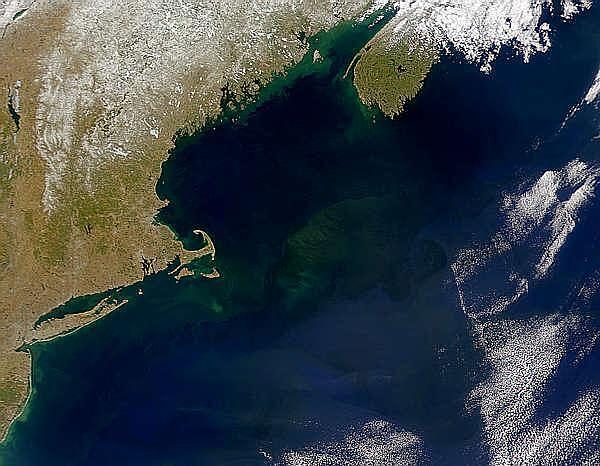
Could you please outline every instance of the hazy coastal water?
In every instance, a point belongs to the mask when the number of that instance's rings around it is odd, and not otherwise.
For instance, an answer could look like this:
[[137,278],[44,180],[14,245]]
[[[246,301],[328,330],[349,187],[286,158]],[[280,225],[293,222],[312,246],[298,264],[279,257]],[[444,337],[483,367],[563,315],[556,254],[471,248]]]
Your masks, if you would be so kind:
[[[113,314],[71,336],[34,347],[34,392],[23,420],[17,422],[2,452],[3,465],[52,466],[264,464],[270,456],[278,461],[283,452],[341,438],[352,427],[380,418],[423,438],[425,456],[437,464],[474,464],[485,460],[488,453],[481,444],[482,424],[478,407],[465,408],[471,389],[490,372],[473,340],[471,326],[461,309],[449,265],[456,250],[495,225],[473,221],[502,198],[502,193],[548,169],[560,167],[577,156],[596,161],[595,114],[588,108],[558,137],[556,132],[572,105],[582,99],[599,65],[596,11],[576,23],[560,27],[552,52],[525,65],[514,60],[500,59],[492,76],[484,76],[472,66],[446,59],[434,69],[422,92],[401,118],[391,121],[361,106],[350,82],[340,77],[366,29],[341,29],[330,52],[322,65],[301,64],[300,72],[276,83],[263,99],[234,122],[225,120],[181,143],[165,164],[157,191],[172,202],[160,215],[191,247],[194,227],[206,230],[215,241],[221,280],[172,280],[163,273],[142,284],[144,294]],[[523,313],[555,311],[568,294],[571,277],[589,272],[574,256],[596,255],[583,245],[595,243],[595,228],[584,228],[569,246],[573,254],[561,257],[560,273],[525,303]],[[545,411],[557,410],[571,401],[570,377],[557,380]],[[576,379],[583,388],[592,382],[598,359],[592,358]],[[585,220],[593,226],[596,210]]]

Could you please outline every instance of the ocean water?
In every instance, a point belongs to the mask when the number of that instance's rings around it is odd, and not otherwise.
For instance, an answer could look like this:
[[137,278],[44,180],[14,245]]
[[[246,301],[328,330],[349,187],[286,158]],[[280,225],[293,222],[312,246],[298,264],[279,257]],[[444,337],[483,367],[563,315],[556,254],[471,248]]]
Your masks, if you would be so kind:
[[[599,357],[595,342],[600,275],[594,169],[600,162],[596,136],[600,127],[595,106],[585,106],[561,129],[562,121],[591,85],[600,63],[600,14],[594,9],[575,23],[558,25],[551,52],[526,65],[509,56],[502,57],[489,77],[455,57],[442,59],[404,115],[391,121],[361,105],[349,80],[341,78],[353,54],[373,31],[365,26],[344,26],[314,41],[327,59],[320,65],[307,60],[265,89],[257,104],[233,112],[192,137],[181,138],[166,164],[156,192],[171,203],[159,215],[189,247],[198,247],[192,229],[201,228],[211,234],[217,249],[216,264],[223,276],[219,280],[184,279],[177,283],[164,273],[147,279],[133,302],[73,335],[33,347],[33,394],[25,412],[0,450],[0,464],[26,466],[329,464],[389,464],[476,464],[516,457],[509,445],[525,450],[519,431],[555,444],[558,438],[534,428],[563,419],[583,419],[573,407],[584,393],[597,393]],[[597,429],[584,438],[576,437],[570,458],[578,458],[598,446]],[[499,419],[496,413],[527,399],[529,388],[533,399],[513,418]],[[530,267],[557,245],[551,268],[541,275]],[[539,205],[545,215],[518,217],[518,205]],[[498,363],[500,357],[510,362],[513,355],[525,354],[514,372]],[[577,192],[588,180],[592,194],[576,206]],[[561,355],[545,376],[546,353]],[[526,293],[507,285],[526,279]],[[500,237],[510,246],[493,250]],[[557,198],[551,202],[539,201],[548,192]],[[488,317],[483,311],[492,307],[501,311]],[[573,223],[567,232],[554,227]],[[536,183],[549,191],[531,191]],[[578,159],[586,168],[569,166]]]

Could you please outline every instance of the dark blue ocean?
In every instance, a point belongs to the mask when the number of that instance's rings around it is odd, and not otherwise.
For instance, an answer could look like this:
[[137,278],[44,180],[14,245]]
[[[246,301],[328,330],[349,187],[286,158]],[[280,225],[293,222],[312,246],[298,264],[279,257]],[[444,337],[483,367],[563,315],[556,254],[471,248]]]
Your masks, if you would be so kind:
[[[583,395],[599,388],[600,350],[597,345],[600,268],[600,204],[595,198],[595,167],[600,167],[600,114],[593,103],[584,105],[562,124],[592,84],[600,63],[600,9],[594,8],[571,23],[556,23],[552,49],[525,64],[513,56],[500,57],[489,76],[453,55],[436,64],[423,89],[401,117],[391,120],[361,105],[350,80],[341,75],[369,31],[364,27],[346,27],[321,40],[328,40],[326,62],[312,67],[305,62],[265,90],[256,104],[229,114],[192,137],[181,137],[164,167],[156,192],[171,202],[158,216],[190,247],[199,247],[191,230],[202,227],[215,241],[220,280],[184,279],[177,283],[164,273],[146,279],[141,296],[97,323],[53,342],[33,345],[33,393],[24,415],[16,422],[0,452],[0,464],[8,466],[160,466],[296,464],[414,464],[444,464],[487,464],[506,446],[494,436],[493,391],[508,369],[497,365],[497,355],[519,338],[541,348],[542,355],[518,360],[527,367],[512,378],[536,371],[538,360],[562,350],[560,359],[535,395],[530,430],[561,418]],[[548,186],[554,187],[554,205],[538,201],[545,215],[514,219],[523,194],[531,190],[531,199]],[[463,274],[461,250],[484,254],[491,239],[511,245],[481,266]],[[578,460],[599,447],[597,430],[575,445],[564,464]],[[359,450],[368,446],[391,450],[372,463]],[[580,207],[576,191],[589,184],[592,193]],[[504,299],[508,302],[497,315],[483,315]],[[527,292],[519,294],[510,286],[525,279]],[[488,330],[503,340],[492,344],[482,337]],[[509,234],[506,229],[522,220],[523,225]],[[488,387],[480,400],[476,387]],[[517,351],[528,355],[529,343]]]

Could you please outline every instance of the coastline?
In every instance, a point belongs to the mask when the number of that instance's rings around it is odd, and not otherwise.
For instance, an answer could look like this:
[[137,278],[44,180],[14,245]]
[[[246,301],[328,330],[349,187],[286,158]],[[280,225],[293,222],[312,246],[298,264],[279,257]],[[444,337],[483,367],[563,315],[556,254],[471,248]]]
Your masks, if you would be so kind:
[[[100,313],[95,317],[83,324],[72,327],[50,336],[38,339],[34,339],[28,342],[23,343],[20,347],[14,350],[15,351],[24,353],[28,355],[30,371],[29,370],[27,396],[20,407],[16,415],[11,419],[6,428],[1,430],[0,444],[4,443],[8,438],[12,427],[25,413],[33,394],[33,359],[29,350],[32,345],[51,342],[51,341],[71,335],[88,326],[97,322],[127,304],[130,301],[126,299],[115,305],[106,312]],[[89,313],[94,312],[94,308],[84,313]]]
[[[0,444],[6,441],[14,423],[22,417],[32,396],[32,388],[33,361],[29,348],[33,345],[47,343],[74,334],[80,330],[100,321],[130,302],[134,298],[135,292],[149,278],[165,272],[177,281],[179,276],[173,276],[173,271],[169,272],[168,267],[166,267],[129,284],[125,284],[116,289],[114,293],[104,298],[90,309],[70,314],[66,314],[61,318],[52,318],[43,321],[31,329],[26,339],[13,351],[27,355],[29,369],[27,379],[28,383],[26,398],[19,405],[15,415],[11,417],[5,425],[0,425]],[[214,261],[216,254],[214,243],[208,234],[202,230],[198,230],[207,244],[196,251],[185,251],[188,260],[174,269],[179,271],[184,270],[192,261],[208,256]],[[221,277],[215,267],[212,273],[199,273],[200,278],[213,279]],[[130,297],[119,300],[114,295],[124,294]]]
[[33,393],[33,365],[31,355],[28,351],[23,351],[28,355],[29,361],[28,387],[27,392],[27,397],[19,407],[16,415],[10,419],[6,427],[0,425],[0,444],[4,444],[7,440],[11,432],[13,426],[15,422],[21,418],[25,413],[28,406]]
[[[212,81],[203,81],[203,75],[182,77],[188,96],[177,103],[177,113],[165,115],[160,121],[160,132],[140,135],[131,132],[131,143],[140,158],[110,164],[98,180],[98,191],[93,196],[74,185],[71,199],[52,211],[46,211],[39,200],[47,200],[47,159],[39,151],[40,116],[38,111],[46,80],[40,58],[70,36],[64,32],[72,11],[67,8],[56,11],[41,1],[21,20],[10,28],[3,40],[6,47],[0,54],[0,62],[14,63],[5,74],[6,83],[22,81],[19,136],[7,147],[16,162],[31,159],[31,165],[12,181],[8,198],[0,200],[0,219],[6,220],[9,251],[6,279],[0,275],[0,296],[8,296],[0,310],[4,316],[1,353],[5,355],[0,365],[4,390],[10,390],[10,399],[0,399],[5,408],[0,424],[0,433],[5,439],[14,420],[20,416],[31,396],[31,356],[14,355],[15,348],[63,337],[93,323],[120,308],[122,304],[110,307],[97,315],[93,309],[81,312],[79,316],[42,322],[43,332],[34,328],[40,318],[73,298],[137,285],[148,273],[144,266],[148,260],[153,273],[165,271],[178,257],[181,261],[175,279],[190,273],[189,263],[208,254],[214,261],[215,251],[212,239],[199,228],[193,233],[204,238],[207,244],[198,251],[188,251],[167,223],[156,224],[156,215],[168,202],[157,194],[157,181],[162,171],[161,165],[180,142],[178,136],[205,131],[213,118],[227,116],[218,101],[222,82],[214,76]],[[274,54],[272,49],[265,50],[265,65],[236,78],[232,84],[235,92],[244,91],[244,82],[259,79],[267,92],[252,95],[241,111],[280,89],[287,82],[313,70],[300,65],[305,59],[310,66],[329,66],[326,51],[332,48],[330,37],[318,46],[324,54],[324,62],[312,63],[313,46],[303,39],[296,38],[297,42],[284,41],[276,46],[286,48],[286,54]],[[365,8],[354,6],[352,10],[317,21],[308,27],[307,39],[353,27]],[[35,38],[47,38],[48,49],[23,48],[23,37],[37,30]],[[200,278],[213,279],[220,277],[219,269],[198,272]],[[94,114],[86,124],[102,122],[103,116]],[[123,197],[122,202],[111,203],[115,195]],[[294,24],[297,18],[291,18],[286,27]],[[46,20],[49,12],[54,14],[52,21]],[[58,100],[43,105],[59,105]],[[6,123],[0,119],[0,128]]]

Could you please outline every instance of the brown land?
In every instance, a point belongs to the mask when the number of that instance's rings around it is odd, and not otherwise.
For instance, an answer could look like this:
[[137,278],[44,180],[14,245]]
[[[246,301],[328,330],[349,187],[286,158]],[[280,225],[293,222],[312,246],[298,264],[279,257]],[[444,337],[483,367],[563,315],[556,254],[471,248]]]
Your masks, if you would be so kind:
[[197,253],[183,250],[168,228],[154,223],[153,216],[162,203],[153,194],[161,163],[171,146],[169,138],[156,141],[146,160],[132,160],[129,166],[139,174],[137,183],[115,182],[111,189],[122,194],[123,204],[108,221],[86,218],[73,202],[66,202],[63,210],[49,215],[45,213],[40,202],[46,170],[45,163],[37,155],[34,121],[39,87],[36,76],[40,74],[37,59],[60,29],[63,11],[55,9],[53,17],[40,19],[30,16],[27,23],[8,30],[0,54],[0,81],[5,96],[9,85],[19,79],[23,81],[20,98],[20,127],[18,132],[4,105],[0,115],[4,172],[12,171],[10,180],[4,179],[0,197],[0,436],[4,436],[11,421],[20,411],[29,391],[30,357],[28,353],[15,351],[21,344],[41,339],[48,339],[93,321],[115,309],[110,307],[100,314],[84,314],[45,323],[40,329],[34,329],[33,324],[39,316],[72,298],[133,283],[143,278],[141,257],[154,258],[157,272],[179,255],[184,263],[196,257]]
[[[302,58],[309,48],[302,38],[364,12],[367,1],[283,2],[267,2],[258,13],[254,2],[206,2],[186,0],[176,12],[168,1],[151,7],[140,1],[126,2],[86,0],[72,3],[65,0],[39,0],[7,26],[0,49],[0,125],[0,438],[5,438],[9,426],[21,411],[29,394],[31,361],[28,353],[15,350],[25,343],[43,339],[47,340],[89,324],[118,308],[121,303],[108,301],[87,313],[49,321],[34,330],[34,323],[42,315],[72,298],[125,286],[145,278],[144,261],[150,260],[156,273],[180,256],[183,277],[185,264],[199,255],[215,254],[211,238],[206,235],[208,246],[199,251],[185,251],[168,228],[155,223],[154,216],[163,203],[155,194],[156,183],[177,131],[194,131],[218,113],[222,87],[227,86],[235,92],[264,82]],[[217,269],[205,277],[219,277]]]

